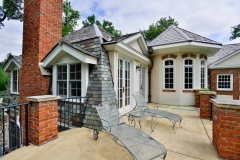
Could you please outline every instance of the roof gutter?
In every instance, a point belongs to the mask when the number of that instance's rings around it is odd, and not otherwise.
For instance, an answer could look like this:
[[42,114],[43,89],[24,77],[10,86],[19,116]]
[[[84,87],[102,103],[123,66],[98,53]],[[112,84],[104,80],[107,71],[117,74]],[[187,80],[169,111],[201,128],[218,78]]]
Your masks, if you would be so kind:
[[152,55],[153,51],[152,47],[149,47],[148,49],[149,55],[149,59],[150,59],[152,64],[148,71],[148,103],[152,102],[151,101],[151,96],[152,98],[151,93],[151,71],[154,65],[152,58]]

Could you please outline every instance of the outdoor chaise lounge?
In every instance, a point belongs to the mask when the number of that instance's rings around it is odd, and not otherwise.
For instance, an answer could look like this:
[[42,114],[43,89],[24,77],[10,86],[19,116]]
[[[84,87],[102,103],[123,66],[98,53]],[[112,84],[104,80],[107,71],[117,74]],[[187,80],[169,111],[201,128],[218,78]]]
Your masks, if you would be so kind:
[[[129,119],[135,120],[134,119],[135,117],[140,118],[139,124],[141,128],[141,119],[145,117],[150,116],[152,117],[152,121],[153,121],[153,117],[162,118],[166,118],[170,120],[173,124],[173,131],[175,134],[174,129],[175,125],[178,121],[180,126],[182,119],[182,117],[180,115],[176,114],[166,111],[155,109],[150,109],[147,104],[147,103],[141,93],[137,92],[136,93],[132,95],[136,101],[136,106],[138,110],[139,111],[133,111],[129,113]],[[151,123],[151,128],[153,132],[152,123],[151,121]],[[160,107],[158,106],[154,107],[156,108]]]
[[[126,148],[130,153],[132,155],[133,159],[142,160],[154,159],[159,157],[163,159],[165,159],[167,154],[167,151],[163,145],[144,132],[132,126],[125,123],[120,113],[119,112],[116,104],[102,104],[97,107],[96,108],[100,118],[103,126],[103,130],[111,137],[111,139],[121,146]],[[94,129],[94,139],[97,139],[98,131]]]

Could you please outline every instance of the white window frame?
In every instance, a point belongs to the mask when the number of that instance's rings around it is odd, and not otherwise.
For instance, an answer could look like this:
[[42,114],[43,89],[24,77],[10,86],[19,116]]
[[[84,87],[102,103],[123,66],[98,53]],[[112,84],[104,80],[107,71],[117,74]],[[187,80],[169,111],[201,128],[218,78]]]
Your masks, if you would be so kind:
[[[208,88],[207,87],[207,61],[203,58],[201,59],[200,60],[200,67],[201,65],[200,70],[200,84],[201,88]],[[201,74],[202,68],[204,68],[204,86],[202,87],[202,72]],[[202,62],[203,60],[205,65],[203,66],[201,62]]]
[[[233,74],[221,74],[217,74],[217,90],[226,91],[233,91]],[[229,76],[230,75],[230,88],[229,89],[227,88],[219,88],[218,84],[219,80],[219,76]]]
[[[12,70],[11,73],[11,92],[9,93],[14,94],[19,94],[19,71],[17,70]],[[17,92],[13,91],[13,72],[16,71],[17,73],[17,91],[15,91]]]
[[[175,85],[176,87],[175,83],[176,79],[175,81],[176,78],[175,77],[176,74],[175,73],[176,69],[175,71],[176,62],[174,58],[167,58],[163,60],[163,89],[166,90],[175,90]],[[165,68],[165,62],[169,60],[172,60],[174,64],[173,63],[172,67],[166,67],[169,68],[173,68],[173,88],[165,88],[165,70],[166,66]]]
[[[195,59],[190,57],[187,57],[183,59],[183,90],[194,90],[195,86],[195,82],[194,84],[195,80]],[[192,88],[188,89],[190,88],[185,88],[185,67],[192,67],[192,77],[193,75],[192,80]],[[185,60],[186,60],[189,59],[193,61],[193,64],[191,65],[185,65]]]
[[67,65],[67,96],[64,96],[64,98],[70,98],[70,83],[69,85],[70,79],[70,74],[69,76],[70,70],[70,65],[75,64],[81,64],[81,97],[82,97],[86,96],[88,84],[89,78],[88,80],[89,74],[89,64],[80,62],[71,62],[67,63],[58,63],[53,66],[53,70],[52,89],[52,94],[54,95],[58,95],[58,86],[57,88],[58,82],[58,76],[57,78],[58,70],[58,66]]

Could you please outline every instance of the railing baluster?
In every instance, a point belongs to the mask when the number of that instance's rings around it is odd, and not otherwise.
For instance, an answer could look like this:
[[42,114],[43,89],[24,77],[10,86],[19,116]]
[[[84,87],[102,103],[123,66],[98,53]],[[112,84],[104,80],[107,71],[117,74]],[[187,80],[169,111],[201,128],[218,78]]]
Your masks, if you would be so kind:
[[26,129],[25,131],[26,133],[25,132],[26,136],[26,146],[29,146],[28,133],[28,104],[25,104],[25,125]]
[[5,155],[5,119],[4,115],[5,111],[4,113],[4,108],[2,108],[2,113],[3,123],[3,127],[2,131],[3,139],[2,138],[3,142],[3,147],[2,145],[3,151],[3,155]]

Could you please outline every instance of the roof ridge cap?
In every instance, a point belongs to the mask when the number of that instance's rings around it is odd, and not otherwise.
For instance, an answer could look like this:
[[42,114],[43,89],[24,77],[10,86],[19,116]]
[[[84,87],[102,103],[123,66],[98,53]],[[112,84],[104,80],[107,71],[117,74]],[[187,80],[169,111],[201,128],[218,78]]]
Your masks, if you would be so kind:
[[172,28],[175,29],[176,33],[177,32],[186,39],[188,40],[192,40],[188,35],[187,37],[187,33],[186,35],[182,30],[179,30],[181,29],[177,27],[173,25],[172,24]]
[[93,25],[96,36],[103,37],[103,36],[97,25],[94,23]]

